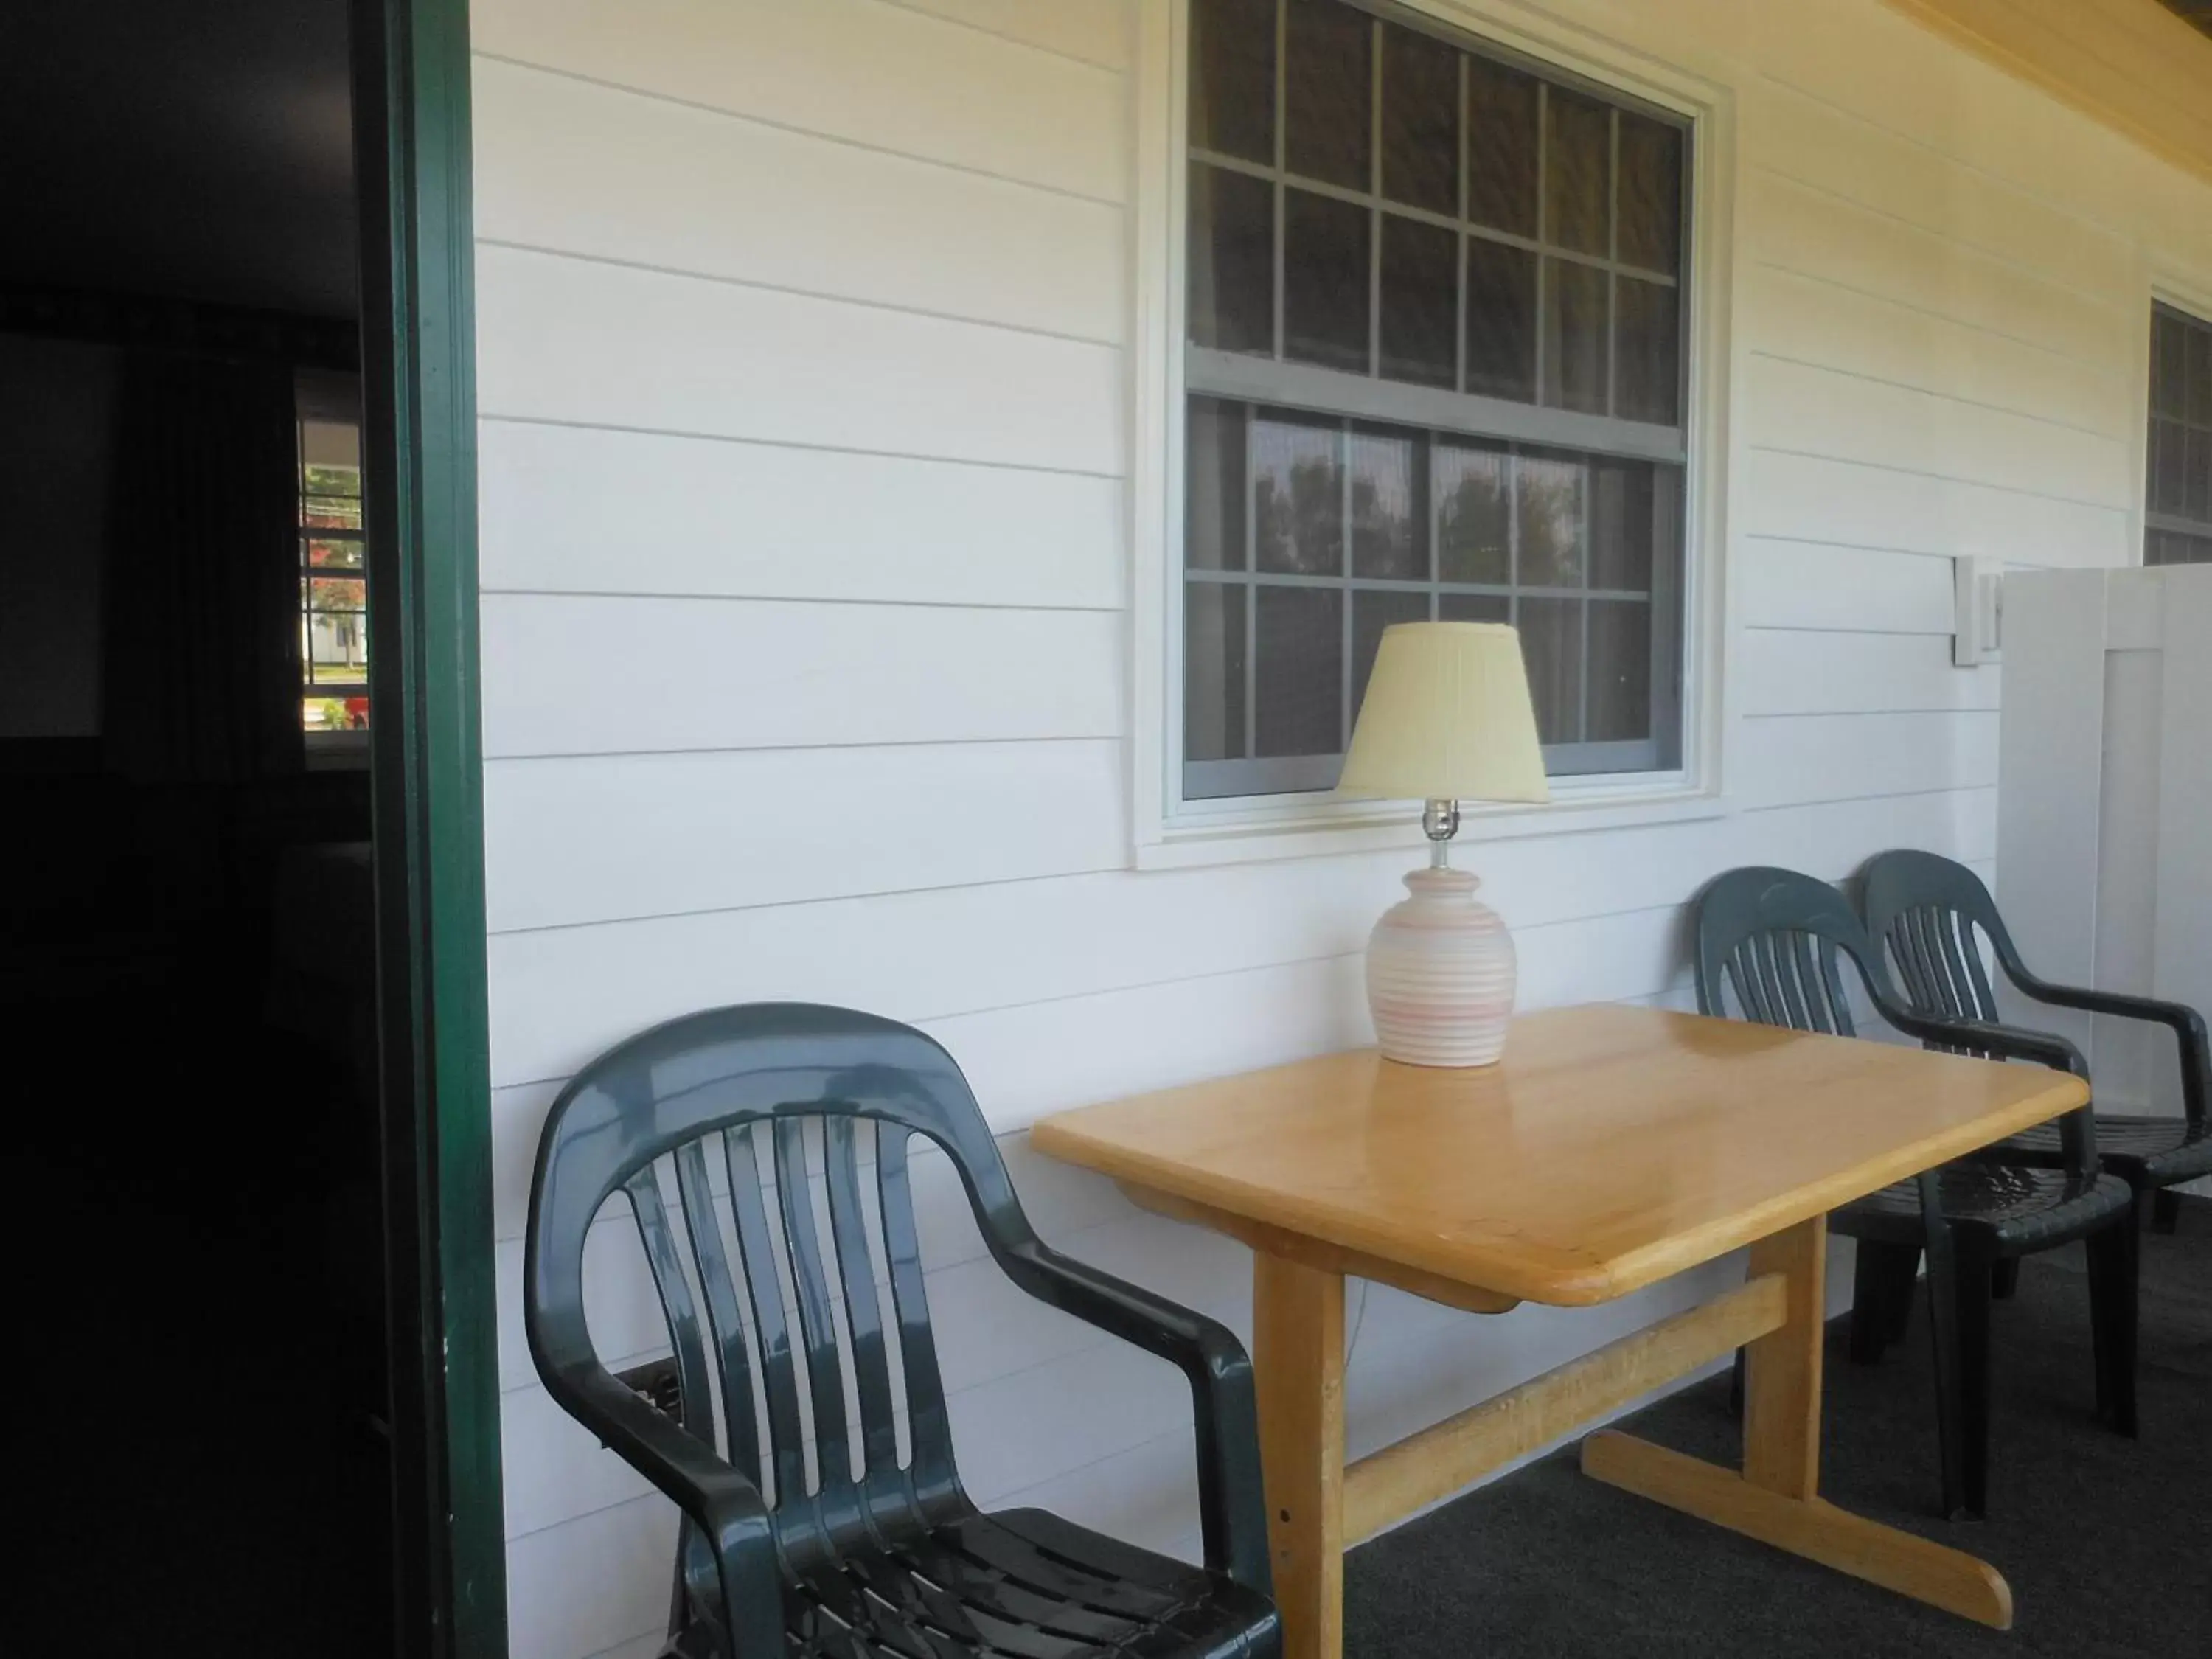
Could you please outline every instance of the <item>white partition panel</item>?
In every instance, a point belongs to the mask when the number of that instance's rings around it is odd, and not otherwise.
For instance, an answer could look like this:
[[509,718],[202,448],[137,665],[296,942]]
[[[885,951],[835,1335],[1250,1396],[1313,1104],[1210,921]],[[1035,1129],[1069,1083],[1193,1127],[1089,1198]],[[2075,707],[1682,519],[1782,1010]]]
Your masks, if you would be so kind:
[[[2021,574],[2005,580],[1998,827],[1998,901],[2031,966],[2045,977],[2162,997],[2212,1009],[2212,566]],[[2036,1024],[2065,1029],[2090,1056],[2099,1101],[2109,1109],[2179,1112],[2179,1080],[2172,1041],[2162,1030],[2100,1017],[2092,1023],[2038,1009]]]

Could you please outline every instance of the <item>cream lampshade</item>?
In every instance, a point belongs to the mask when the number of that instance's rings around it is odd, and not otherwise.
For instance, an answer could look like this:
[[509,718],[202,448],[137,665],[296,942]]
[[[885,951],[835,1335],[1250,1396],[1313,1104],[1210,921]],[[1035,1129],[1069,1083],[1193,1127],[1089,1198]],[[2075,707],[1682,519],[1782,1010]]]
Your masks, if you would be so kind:
[[1545,802],[1550,798],[1517,632],[1503,624],[1436,622],[1398,624],[1385,629],[1340,781],[1339,793],[1358,798],[1424,799],[1423,826],[1431,842],[1431,865],[1404,878],[1410,896],[1384,914],[1370,937],[1367,959],[1368,994],[1381,1050],[1387,1059],[1429,1066],[1467,1066],[1492,1064],[1502,1052],[1515,997],[1516,966],[1510,935],[1495,913],[1475,899],[1476,877],[1449,867],[1447,845],[1458,829],[1460,800]]

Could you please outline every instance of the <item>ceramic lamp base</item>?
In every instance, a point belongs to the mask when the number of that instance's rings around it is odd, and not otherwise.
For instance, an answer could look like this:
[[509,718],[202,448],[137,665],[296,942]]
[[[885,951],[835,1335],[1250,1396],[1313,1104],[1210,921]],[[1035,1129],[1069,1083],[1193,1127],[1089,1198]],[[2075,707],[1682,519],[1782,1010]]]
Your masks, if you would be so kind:
[[1385,1058],[1424,1066],[1462,1067],[1493,1064],[1502,1054],[1516,991],[1516,959],[1510,933],[1498,915],[1474,897],[1479,879],[1470,873],[1449,868],[1426,868],[1404,877],[1410,896],[1385,913],[1371,933],[1366,960],[1368,997],[1380,1048]]

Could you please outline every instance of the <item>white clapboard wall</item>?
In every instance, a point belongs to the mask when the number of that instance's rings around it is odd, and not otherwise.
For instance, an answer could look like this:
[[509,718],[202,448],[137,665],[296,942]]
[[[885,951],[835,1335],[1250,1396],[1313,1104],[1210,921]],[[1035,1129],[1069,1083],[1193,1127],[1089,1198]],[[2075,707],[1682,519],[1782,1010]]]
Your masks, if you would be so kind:
[[[2005,580],[2003,634],[2006,694],[2001,720],[1997,898],[2031,968],[2045,978],[2212,1007],[2212,565],[2014,574]],[[2165,1027],[2038,1008],[2035,1024],[2063,1026],[2090,1059],[2099,1103],[2114,1110],[2180,1112],[2177,1053]]]
[[[1249,1261],[1242,1247],[1133,1210],[1109,1184],[1031,1153],[1024,1127],[1044,1111],[1367,1042],[1360,947],[1417,853],[1367,852],[1166,872],[1130,867],[1135,313],[1137,112],[1153,96],[1136,45],[1170,0],[472,0],[486,858],[504,1473],[514,1659],[648,1654],[665,1612],[672,1511],[544,1395],[521,1341],[520,1286],[532,1154],[552,1096],[597,1051],[650,1023],[714,1004],[781,997],[846,1003],[921,1024],[952,1050],[977,1090],[1036,1224],[1057,1245],[1249,1329]],[[1705,368],[1731,387],[1722,535],[1698,554],[1726,592],[1724,799],[1708,817],[1488,842],[1467,860],[1516,934],[1523,1005],[1687,999],[1684,904],[1722,869],[1776,861],[1836,879],[1890,846],[1920,846],[1993,872],[2001,669],[1952,667],[1952,556],[2075,570],[2134,561],[2151,270],[2212,289],[2212,191],[1871,0],[1419,0],[1462,22],[1533,21],[1700,78],[1724,95],[1734,130],[1729,337]],[[1197,1548],[1188,1395],[1172,1370],[1024,1298],[988,1261],[941,1167],[918,1196],[961,1463],[979,1502],[1036,1503],[1153,1547]],[[1346,1403],[1354,1454],[1415,1429],[1711,1288],[1666,1285],[1631,1307],[1476,1318],[1381,1290],[1364,1296]],[[665,1342],[635,1240],[617,1216],[596,1231],[589,1258],[594,1333],[620,1358]]]

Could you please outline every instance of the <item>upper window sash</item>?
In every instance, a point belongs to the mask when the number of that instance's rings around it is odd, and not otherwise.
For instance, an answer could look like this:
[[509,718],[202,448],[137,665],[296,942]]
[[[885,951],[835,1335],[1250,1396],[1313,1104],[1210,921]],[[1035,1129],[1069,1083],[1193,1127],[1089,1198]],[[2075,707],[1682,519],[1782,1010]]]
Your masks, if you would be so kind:
[[1189,119],[1183,136],[1188,226],[1184,378],[1188,391],[1676,463],[1686,459],[1692,132],[1680,117],[1485,50],[1394,5],[1199,0],[1192,8]]

